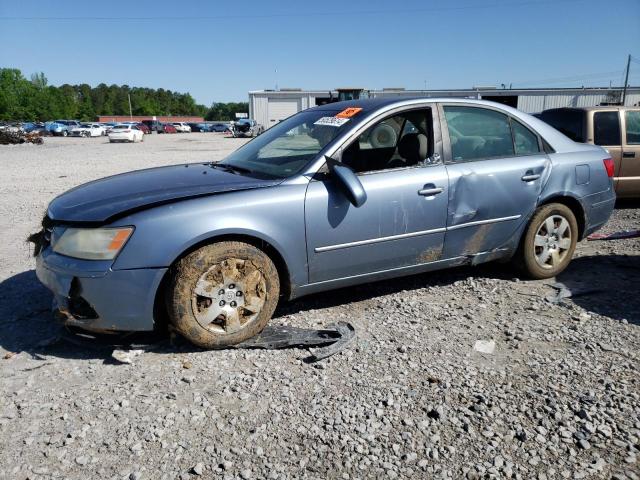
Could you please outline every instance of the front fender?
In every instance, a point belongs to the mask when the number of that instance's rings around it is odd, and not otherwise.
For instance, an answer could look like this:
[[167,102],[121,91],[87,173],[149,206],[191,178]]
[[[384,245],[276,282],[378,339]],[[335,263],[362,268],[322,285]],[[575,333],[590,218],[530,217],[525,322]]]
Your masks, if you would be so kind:
[[304,214],[304,198],[307,184],[291,185],[282,184],[274,187],[232,192],[176,202],[135,213],[114,222],[113,226],[135,225],[135,232],[114,263],[113,269],[161,268],[168,267],[184,252],[201,243],[225,235],[245,235],[267,242],[277,250],[286,263],[292,285],[307,284],[307,265]]

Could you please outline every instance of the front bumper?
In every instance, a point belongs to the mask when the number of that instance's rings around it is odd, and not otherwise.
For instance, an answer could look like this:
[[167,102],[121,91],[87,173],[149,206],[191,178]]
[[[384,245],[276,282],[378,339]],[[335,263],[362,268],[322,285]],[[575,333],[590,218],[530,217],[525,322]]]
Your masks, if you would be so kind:
[[64,324],[98,332],[111,331],[150,331],[154,329],[154,306],[156,293],[167,269],[161,268],[126,270],[111,270],[111,262],[79,260],[54,253],[48,246],[36,258],[36,273],[38,278],[54,295],[54,311]]

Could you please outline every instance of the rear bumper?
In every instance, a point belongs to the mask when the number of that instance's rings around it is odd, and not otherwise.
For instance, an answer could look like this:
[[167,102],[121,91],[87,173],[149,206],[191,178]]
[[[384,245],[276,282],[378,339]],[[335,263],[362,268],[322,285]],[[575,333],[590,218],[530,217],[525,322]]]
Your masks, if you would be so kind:
[[583,198],[583,204],[585,207],[585,229],[582,237],[584,237],[600,229],[609,219],[614,209],[616,197],[612,188],[610,191],[600,193],[588,196]]
[[77,260],[54,253],[50,247],[38,255],[36,262],[36,273],[38,278],[54,295],[54,310],[57,316],[64,324],[92,331],[150,331],[154,329],[154,305],[157,290],[167,269],[163,268],[154,269],[112,270],[108,262],[97,262]]

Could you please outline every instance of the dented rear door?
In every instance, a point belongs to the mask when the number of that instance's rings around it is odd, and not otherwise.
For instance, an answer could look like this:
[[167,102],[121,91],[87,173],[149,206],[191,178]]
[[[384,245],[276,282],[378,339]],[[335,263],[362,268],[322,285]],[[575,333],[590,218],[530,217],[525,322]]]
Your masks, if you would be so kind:
[[[519,133],[519,146],[509,153],[508,140],[515,142],[516,135],[512,132],[511,122],[515,121],[497,110],[486,113],[489,108],[481,107],[458,106],[447,111],[447,105],[441,105],[443,129],[450,135],[444,135],[446,167],[449,179],[449,197],[447,217],[447,228],[442,259],[491,251],[502,247],[513,235],[534,210],[542,188],[549,176],[551,165],[537,134],[518,122],[515,128]],[[471,115],[472,119],[466,120],[458,115]],[[506,152],[507,155],[489,156]],[[469,109],[479,110],[469,113]],[[522,153],[523,148],[527,150],[526,154]]]

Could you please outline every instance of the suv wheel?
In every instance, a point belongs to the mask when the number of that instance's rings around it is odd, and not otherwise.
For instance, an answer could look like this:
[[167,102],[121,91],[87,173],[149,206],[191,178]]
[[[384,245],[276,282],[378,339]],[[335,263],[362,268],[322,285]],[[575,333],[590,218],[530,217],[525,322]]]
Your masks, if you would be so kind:
[[532,279],[543,279],[556,276],[564,270],[570,262],[576,247],[578,232],[577,222],[574,214],[568,207],[562,204],[550,204],[539,208],[534,214],[524,235],[520,249],[516,259],[524,273]]
[[242,242],[228,241],[205,246],[191,253],[179,261],[174,270],[167,300],[167,307],[172,327],[193,343],[204,348],[218,348],[239,343],[259,333],[269,321],[277,305],[280,288],[277,269],[269,257],[256,247]]

